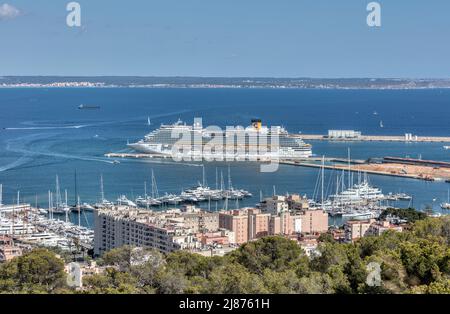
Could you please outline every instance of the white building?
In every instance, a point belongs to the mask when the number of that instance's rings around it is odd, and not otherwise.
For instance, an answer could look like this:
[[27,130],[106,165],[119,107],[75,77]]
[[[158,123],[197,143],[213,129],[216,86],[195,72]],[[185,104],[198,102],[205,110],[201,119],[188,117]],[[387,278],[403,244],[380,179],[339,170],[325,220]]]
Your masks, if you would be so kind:
[[352,130],[329,130],[328,133],[328,138],[335,139],[356,139],[360,137],[361,137],[361,132]]
[[[156,213],[145,210],[131,209],[127,207],[116,208],[111,209],[99,210],[94,211],[95,238],[94,239],[94,255],[100,255],[109,250],[125,245],[152,248],[164,253],[169,253],[173,251],[184,249],[193,249],[201,247],[201,243],[197,241],[195,234],[202,226],[193,228],[192,223],[192,213],[189,213],[189,219],[184,220],[185,213],[178,210],[172,210],[165,212],[158,212]],[[199,219],[199,224],[203,224],[202,219]]]

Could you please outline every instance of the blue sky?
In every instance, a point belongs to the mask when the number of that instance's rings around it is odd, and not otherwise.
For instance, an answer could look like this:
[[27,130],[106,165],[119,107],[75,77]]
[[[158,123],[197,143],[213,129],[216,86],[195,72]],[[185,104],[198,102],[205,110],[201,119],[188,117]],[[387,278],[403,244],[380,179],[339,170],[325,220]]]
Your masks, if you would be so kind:
[[370,0],[124,0],[78,0],[82,8],[82,28],[68,28],[65,22],[67,13],[65,8],[69,0],[0,0],[0,7],[6,3],[19,11],[13,16],[0,18],[0,75],[102,75],[193,76],[338,77],[450,77],[450,0],[380,0],[382,7],[382,28],[369,28],[366,23],[366,7]]

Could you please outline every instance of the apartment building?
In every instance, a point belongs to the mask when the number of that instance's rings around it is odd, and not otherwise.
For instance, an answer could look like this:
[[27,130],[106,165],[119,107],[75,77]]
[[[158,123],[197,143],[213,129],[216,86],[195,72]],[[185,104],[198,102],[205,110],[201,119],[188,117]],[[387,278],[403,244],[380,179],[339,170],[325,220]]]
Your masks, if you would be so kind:
[[212,228],[218,224],[218,213],[216,218],[203,212],[194,213],[190,212],[183,212],[179,210],[170,210],[162,212],[153,212],[145,210],[133,209],[126,207],[115,207],[111,209],[99,209],[94,212],[95,238],[94,236],[94,255],[100,255],[109,250],[125,245],[153,248],[165,253],[183,249],[195,249],[202,245],[197,239],[195,233],[201,230]]
[[344,226],[344,230],[345,234],[344,238],[346,242],[352,242],[356,240],[365,236],[380,236],[384,232],[391,230],[399,232],[403,232],[403,227],[401,226],[391,224],[389,221],[376,221],[374,218],[369,220],[357,221],[358,220],[347,221]]
[[284,209],[277,214],[271,212],[267,212],[254,208],[245,208],[238,210],[224,211],[219,213],[219,227],[233,231],[235,235],[235,239],[234,243],[241,244],[249,241],[255,239],[270,235],[283,235],[288,236],[294,234],[305,234],[326,232],[328,229],[328,215],[321,210],[308,210],[293,212]]
[[344,225],[344,230],[345,234],[344,238],[346,242],[352,242],[367,235],[367,232],[372,224],[375,222],[375,219],[372,219],[368,220],[355,220],[347,221]]

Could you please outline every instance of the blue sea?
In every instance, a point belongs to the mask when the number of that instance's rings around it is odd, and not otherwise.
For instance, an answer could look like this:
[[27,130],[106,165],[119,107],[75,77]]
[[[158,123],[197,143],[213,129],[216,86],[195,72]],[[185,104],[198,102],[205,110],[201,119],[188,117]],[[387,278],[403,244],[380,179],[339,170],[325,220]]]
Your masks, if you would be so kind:
[[[261,118],[264,124],[285,126],[291,133],[324,134],[330,129],[355,129],[365,134],[382,135],[401,135],[411,133],[421,136],[450,136],[450,90],[312,90],[290,89],[160,89],[114,88],[92,89],[74,88],[58,89],[0,89],[0,181],[3,185],[3,204],[13,203],[20,189],[21,200],[35,204],[36,200],[40,206],[47,207],[47,192],[55,189],[55,175],[59,176],[62,190],[67,189],[70,203],[74,203],[75,171],[77,172],[77,187],[82,202],[96,202],[100,195],[99,178],[103,173],[106,198],[115,201],[120,194],[125,194],[131,199],[144,193],[144,182],[150,185],[150,172],[154,171],[160,193],[178,193],[202,180],[202,168],[200,164],[142,160],[122,160],[120,164],[113,164],[104,154],[110,152],[125,152],[127,141],[136,141],[162,123],[172,123],[179,119],[192,124],[194,117],[202,117],[204,126],[211,125],[225,126],[238,125],[248,126],[252,118]],[[298,193],[313,197],[319,169],[285,166],[281,165],[275,173],[261,173],[258,163],[229,163],[233,186],[249,190],[255,196],[235,204],[230,202],[229,207],[253,205],[259,201],[260,190],[264,196],[272,195],[274,185],[277,194]],[[450,151],[443,150],[443,143],[324,142],[312,141],[314,155],[345,158],[349,147],[353,158],[364,159],[371,157],[395,156],[450,161]],[[386,192],[404,192],[414,196],[413,205],[419,209],[431,208],[440,212],[439,203],[446,200],[450,184],[443,182],[428,182],[408,179],[370,175],[370,182]],[[205,163],[207,183],[214,188],[216,181],[216,170],[223,173],[227,182],[228,163]],[[336,174],[332,171],[326,171],[327,192],[332,192]],[[78,110],[80,104],[101,106],[100,110]],[[84,224],[92,224],[89,213]],[[148,116],[153,125],[146,125]],[[385,127],[380,129],[380,119]],[[409,206],[407,202],[397,206]]]

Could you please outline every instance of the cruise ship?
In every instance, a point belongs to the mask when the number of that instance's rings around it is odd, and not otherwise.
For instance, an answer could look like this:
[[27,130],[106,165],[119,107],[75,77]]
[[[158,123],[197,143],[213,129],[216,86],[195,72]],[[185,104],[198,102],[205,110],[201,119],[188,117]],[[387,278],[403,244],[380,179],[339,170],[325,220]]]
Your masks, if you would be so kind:
[[284,159],[295,158],[307,158],[312,156],[311,145],[305,143],[302,139],[289,136],[285,128],[279,126],[273,127],[262,126],[261,120],[257,119],[252,120],[250,127],[237,127],[225,130],[206,128],[202,127],[201,119],[195,119],[194,125],[187,125],[180,120],[173,124],[167,125],[162,124],[159,128],[146,135],[145,138],[135,143],[129,143],[128,146],[139,152],[176,157],[191,157],[209,158],[219,160],[227,159],[242,160],[258,160],[276,158]]

